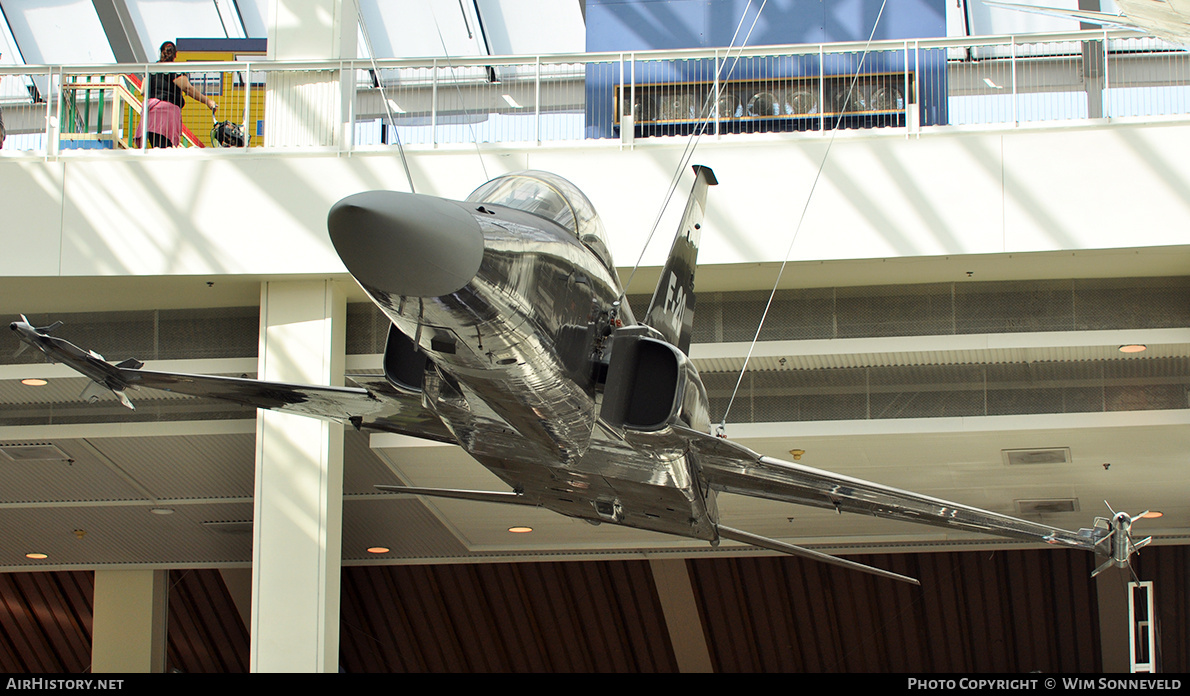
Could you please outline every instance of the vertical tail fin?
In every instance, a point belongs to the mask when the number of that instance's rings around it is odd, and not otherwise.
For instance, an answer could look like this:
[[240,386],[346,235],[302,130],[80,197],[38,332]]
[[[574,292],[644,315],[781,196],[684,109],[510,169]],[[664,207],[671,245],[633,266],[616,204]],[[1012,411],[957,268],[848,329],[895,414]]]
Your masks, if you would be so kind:
[[701,227],[704,214],[708,187],[718,183],[713,172],[709,167],[694,165],[696,178],[669,255],[645,316],[644,323],[658,330],[666,340],[688,355],[691,338],[695,302],[694,281]]

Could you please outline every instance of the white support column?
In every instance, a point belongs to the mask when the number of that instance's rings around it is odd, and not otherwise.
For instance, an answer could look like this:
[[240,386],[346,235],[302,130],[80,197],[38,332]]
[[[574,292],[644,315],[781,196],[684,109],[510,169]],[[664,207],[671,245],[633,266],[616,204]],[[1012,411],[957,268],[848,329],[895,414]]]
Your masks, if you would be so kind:
[[650,559],[650,565],[678,666],[681,673],[709,673],[713,671],[709,653],[685,560],[681,559]]
[[[336,672],[338,667],[342,503],[343,425],[309,417],[268,411],[258,412],[257,430],[250,664],[252,672]],[[346,301],[344,292],[332,281],[269,282],[262,285],[259,377],[264,380],[314,384],[341,384],[344,363]]]
[[[354,97],[354,76],[339,70],[269,72],[265,90],[265,145],[269,147],[292,146],[350,146],[353,133],[351,101]],[[357,57],[358,14],[355,0],[271,0],[268,30],[268,59],[272,61],[294,61],[332,59],[353,60]]]
[[97,570],[95,573],[91,671],[95,673],[163,673],[165,665],[168,604],[168,570]]

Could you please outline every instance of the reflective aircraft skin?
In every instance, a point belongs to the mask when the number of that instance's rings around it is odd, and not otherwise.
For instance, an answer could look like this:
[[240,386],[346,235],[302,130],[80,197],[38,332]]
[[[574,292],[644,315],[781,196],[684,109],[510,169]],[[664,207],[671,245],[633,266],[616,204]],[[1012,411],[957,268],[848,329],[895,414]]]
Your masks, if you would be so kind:
[[149,387],[348,422],[358,428],[404,434],[457,444],[511,487],[506,492],[379,486],[400,493],[536,506],[595,523],[605,522],[718,543],[724,538],[914,583],[911,578],[728,527],[720,522],[715,495],[725,492],[1090,550],[1107,558],[1096,573],[1111,565],[1126,567],[1132,552],[1149,541],[1132,542],[1130,516],[1122,512],[1075,532],[770,458],[712,434],[705,388],[688,354],[693,315],[695,264],[708,188],[717,183],[710,168],[694,167],[695,181],[669,256],[643,322],[635,320],[610,257],[602,224],[589,200],[569,181],[545,172],[520,172],[493,179],[461,202],[389,190],[352,194],[335,205],[327,216],[331,240],[347,269],[392,323],[381,376],[349,376],[359,387],[327,387],[148,371],[132,359],[114,365],[21,319],[10,327],[52,361],[67,363],[133,407],[125,391]]

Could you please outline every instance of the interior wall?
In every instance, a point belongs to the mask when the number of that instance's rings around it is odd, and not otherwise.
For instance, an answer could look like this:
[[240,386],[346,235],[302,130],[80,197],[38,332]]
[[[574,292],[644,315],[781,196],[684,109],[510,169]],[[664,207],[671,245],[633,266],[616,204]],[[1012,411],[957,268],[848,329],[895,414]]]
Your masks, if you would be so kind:
[[[781,262],[793,238],[790,260],[864,259],[1167,246],[1185,242],[1178,227],[1168,223],[1190,215],[1190,163],[1177,154],[1190,148],[1190,126],[1120,125],[1107,128],[1049,129],[996,133],[964,131],[906,138],[903,133],[841,133],[832,141],[820,137],[758,136],[702,140],[692,161],[714,167],[720,184],[710,193],[700,265]],[[340,156],[333,153],[294,155],[246,152],[211,153],[83,154],[55,159],[0,159],[0,203],[8,216],[0,240],[12,261],[0,268],[0,275],[16,277],[206,274],[312,274],[343,273],[325,232],[325,213],[340,197],[368,189],[408,190],[400,161],[390,150]],[[460,199],[488,178],[524,168],[550,170],[570,179],[589,196],[606,224],[614,257],[627,265],[640,254],[685,148],[685,139],[623,148],[617,143],[587,143],[570,146],[486,149],[478,157],[474,148],[411,152],[408,159],[418,192]],[[642,264],[660,266],[693,175],[684,173]]]

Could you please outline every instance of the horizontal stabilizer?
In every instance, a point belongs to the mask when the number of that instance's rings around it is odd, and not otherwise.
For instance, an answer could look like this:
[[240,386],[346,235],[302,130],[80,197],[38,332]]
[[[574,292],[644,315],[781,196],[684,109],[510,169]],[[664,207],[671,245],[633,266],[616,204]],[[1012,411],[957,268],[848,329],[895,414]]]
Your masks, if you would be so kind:
[[806,558],[882,577],[920,586],[920,582],[914,578],[859,563],[794,545],[719,525],[718,530],[721,537],[758,547],[792,555]]
[[388,485],[374,485],[376,489],[388,492],[475,501],[523,505],[537,507],[537,503],[516,492],[477,491],[469,490],[428,488]]

